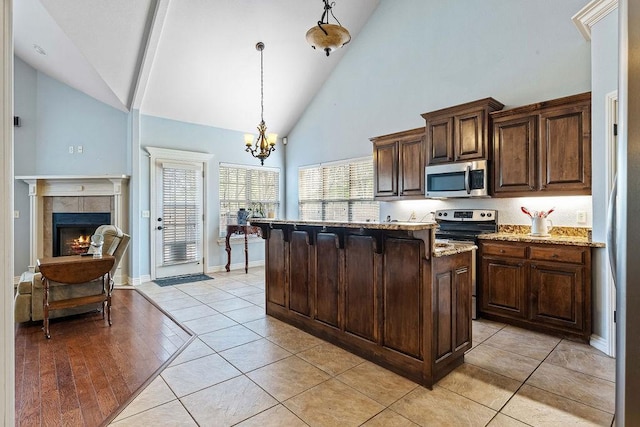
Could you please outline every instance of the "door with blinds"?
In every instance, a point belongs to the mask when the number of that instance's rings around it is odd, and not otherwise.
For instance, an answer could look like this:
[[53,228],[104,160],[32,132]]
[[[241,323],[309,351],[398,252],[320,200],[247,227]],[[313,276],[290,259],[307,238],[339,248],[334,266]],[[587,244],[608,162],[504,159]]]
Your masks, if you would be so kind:
[[156,192],[155,245],[155,277],[159,278],[191,274],[204,273],[203,254],[203,175],[202,163],[181,163],[158,160],[156,164]]

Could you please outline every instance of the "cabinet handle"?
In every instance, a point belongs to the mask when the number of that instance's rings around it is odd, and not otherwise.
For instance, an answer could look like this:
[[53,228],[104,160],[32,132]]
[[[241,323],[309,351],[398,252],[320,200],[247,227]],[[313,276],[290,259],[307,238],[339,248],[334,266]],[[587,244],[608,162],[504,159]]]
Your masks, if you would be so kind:
[[536,265],[531,265],[532,270],[533,269],[536,269],[537,268]]
[[502,249],[501,248],[500,253],[505,253],[505,251],[506,250]]
[[558,254],[555,254],[555,253],[551,256],[554,258],[558,258]]

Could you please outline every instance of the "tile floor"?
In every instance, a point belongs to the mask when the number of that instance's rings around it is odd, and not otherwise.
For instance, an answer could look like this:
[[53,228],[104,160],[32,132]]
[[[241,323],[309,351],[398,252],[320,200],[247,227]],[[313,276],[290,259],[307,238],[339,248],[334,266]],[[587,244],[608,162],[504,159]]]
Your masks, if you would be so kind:
[[613,425],[615,361],[589,346],[484,320],[473,321],[473,348],[465,355],[465,363],[429,390],[386,370],[264,314],[264,269],[252,268],[247,275],[242,271],[212,274],[215,280],[165,287],[146,282],[138,288],[197,334],[197,339],[184,351],[113,421],[112,426],[166,425],[179,426],[417,426],[506,426]]

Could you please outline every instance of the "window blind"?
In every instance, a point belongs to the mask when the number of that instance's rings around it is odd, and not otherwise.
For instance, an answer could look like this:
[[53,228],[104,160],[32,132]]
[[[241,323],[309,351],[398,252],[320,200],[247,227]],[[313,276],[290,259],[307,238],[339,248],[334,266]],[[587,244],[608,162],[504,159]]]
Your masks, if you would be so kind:
[[303,167],[299,168],[299,217],[304,220],[328,220],[357,222],[374,221],[379,220],[379,204],[373,199],[373,182],[374,178],[372,157],[327,164],[322,164]]
[[237,224],[237,211],[241,208],[252,210],[252,214],[267,216],[270,212],[277,213],[279,208],[279,170],[272,168],[254,168],[246,166],[226,164],[220,164],[219,175],[220,209],[220,236],[224,237],[226,233],[226,224]]
[[163,164],[162,174],[163,186],[162,202],[163,210],[162,217],[163,265],[169,265],[181,263],[198,261],[201,256],[199,251],[201,235],[202,209],[199,199],[201,192],[200,170],[194,169],[189,169]]

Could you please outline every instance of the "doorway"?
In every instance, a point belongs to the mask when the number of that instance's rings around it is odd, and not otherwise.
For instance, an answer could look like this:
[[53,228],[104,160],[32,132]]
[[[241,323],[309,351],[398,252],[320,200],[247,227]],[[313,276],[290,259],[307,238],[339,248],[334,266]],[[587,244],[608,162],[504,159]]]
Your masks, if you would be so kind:
[[150,227],[151,278],[154,279],[193,274],[201,274],[206,272],[205,262],[207,258],[206,241],[205,189],[207,162],[212,156],[208,154],[146,147],[151,155],[150,169],[151,205]]

